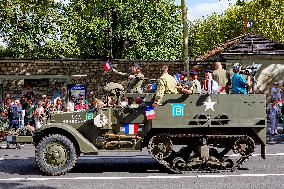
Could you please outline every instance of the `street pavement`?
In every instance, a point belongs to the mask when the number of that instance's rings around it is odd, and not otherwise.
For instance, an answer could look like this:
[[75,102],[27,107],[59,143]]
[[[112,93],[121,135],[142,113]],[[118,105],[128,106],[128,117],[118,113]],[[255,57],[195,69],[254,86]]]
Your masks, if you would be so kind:
[[260,147],[258,146],[253,156],[243,165],[241,169],[233,172],[207,173],[194,172],[183,174],[170,174],[150,157],[145,149],[140,153],[103,153],[99,156],[81,156],[75,168],[69,173],[65,175],[56,177],[42,176],[38,169],[34,160],[34,147],[31,145],[26,145],[21,149],[0,149],[0,189],[17,189],[21,188],[30,189],[39,188],[46,189],[69,188],[93,188],[115,189],[136,188],[172,188],[176,189],[187,188],[196,188],[200,189],[207,188],[211,189],[218,188],[222,188],[226,189],[230,188],[253,188],[257,189],[262,188],[279,188],[284,189],[284,137],[278,136],[268,138],[267,153],[267,159],[260,158]]

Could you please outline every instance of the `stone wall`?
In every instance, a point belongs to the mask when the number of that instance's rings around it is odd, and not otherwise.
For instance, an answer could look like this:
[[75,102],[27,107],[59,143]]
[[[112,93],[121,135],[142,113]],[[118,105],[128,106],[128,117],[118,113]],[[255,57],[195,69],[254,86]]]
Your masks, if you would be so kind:
[[[4,95],[8,93],[16,97],[20,97],[22,93],[24,84],[24,79],[32,79],[49,78],[49,87],[40,87],[36,88],[37,94],[46,94],[51,97],[52,89],[56,81],[62,82],[67,85],[68,84],[88,84],[88,92],[94,91],[95,94],[100,96],[102,93],[102,87],[109,82],[121,82],[128,79],[112,73],[106,73],[103,68],[105,61],[93,60],[41,60],[7,59],[2,59],[0,62],[0,74],[1,76],[0,81],[4,86]],[[129,72],[129,67],[135,63],[139,63],[142,67],[143,73],[147,78],[156,79],[161,75],[160,69],[163,64],[167,64],[169,67],[169,71],[172,75],[184,69],[184,63],[180,61],[135,61],[115,60],[111,62],[116,69],[122,72]]]

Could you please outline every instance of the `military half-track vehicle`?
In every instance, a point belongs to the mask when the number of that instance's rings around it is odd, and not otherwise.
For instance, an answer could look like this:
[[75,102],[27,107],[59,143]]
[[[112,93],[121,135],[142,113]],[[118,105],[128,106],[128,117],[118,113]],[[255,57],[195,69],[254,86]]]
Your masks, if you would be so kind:
[[[110,107],[91,112],[86,111],[78,112],[53,114],[46,124],[36,131],[33,137],[33,142],[35,146],[35,160],[40,170],[46,175],[61,175],[70,171],[75,165],[80,154],[95,155],[107,151],[136,151],[147,147],[151,156],[170,171],[176,173],[182,173],[186,171],[197,171],[201,170],[212,171],[222,170],[227,171],[234,171],[253,154],[256,144],[261,144],[261,157],[265,159],[266,135],[266,116],[265,107],[266,103],[265,95],[256,94],[250,95],[165,95],[161,104],[154,109],[155,117],[152,110],[148,111],[153,101],[154,94],[139,94],[142,101],[139,107],[133,108]],[[229,152],[237,154],[235,159],[228,155]],[[131,94],[126,94],[127,97],[132,98]]]

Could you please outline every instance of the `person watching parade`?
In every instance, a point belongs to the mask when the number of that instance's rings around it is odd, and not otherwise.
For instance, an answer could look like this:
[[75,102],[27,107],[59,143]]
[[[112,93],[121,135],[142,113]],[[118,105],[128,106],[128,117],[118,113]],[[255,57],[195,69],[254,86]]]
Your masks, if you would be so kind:
[[177,86],[177,82],[175,78],[168,73],[168,67],[167,65],[163,65],[161,69],[162,73],[162,76],[158,79],[158,83],[156,93],[155,100],[153,104],[152,105],[153,107],[157,106],[161,102],[164,95],[165,94],[178,94]]
[[120,72],[113,68],[112,69],[113,72],[120,75],[125,76],[127,76],[129,80],[127,87],[127,92],[134,93],[139,93],[139,94],[143,93],[142,89],[142,85],[144,80],[144,76],[141,71],[142,69],[140,65],[136,63],[131,66],[131,74],[127,73]]
[[281,91],[282,91],[280,87],[279,89],[279,83],[277,82],[273,82],[273,84],[271,90],[272,98],[277,100],[281,100]]
[[247,94],[247,86],[248,88],[251,84],[251,75],[249,74],[247,74],[247,79],[246,81],[245,77],[240,74],[241,70],[241,65],[238,63],[233,66],[233,70],[234,74],[232,78],[232,88],[233,94]]
[[33,100],[32,99],[28,99],[27,102],[27,108],[25,110],[25,114],[24,121],[25,125],[35,126],[34,115],[35,109],[36,109],[33,103]]

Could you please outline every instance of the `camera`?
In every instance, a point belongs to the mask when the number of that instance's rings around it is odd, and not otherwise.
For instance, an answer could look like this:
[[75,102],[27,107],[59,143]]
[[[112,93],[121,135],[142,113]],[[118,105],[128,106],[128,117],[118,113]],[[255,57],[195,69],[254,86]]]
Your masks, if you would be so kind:
[[245,68],[242,67],[240,74],[249,75],[250,75],[254,76],[259,69],[261,68],[261,64],[253,64]]

